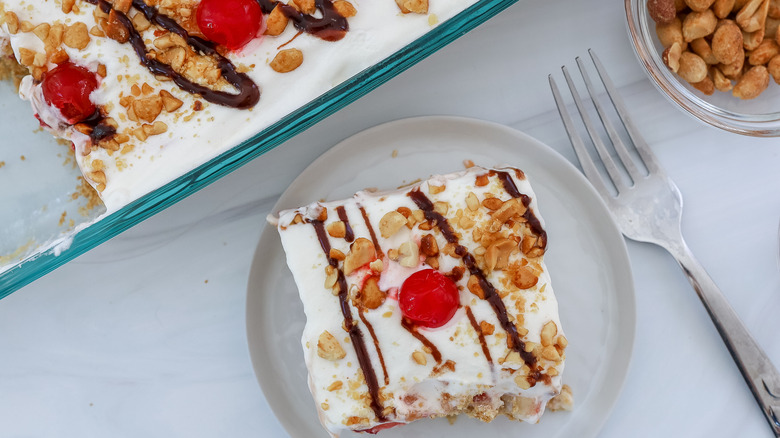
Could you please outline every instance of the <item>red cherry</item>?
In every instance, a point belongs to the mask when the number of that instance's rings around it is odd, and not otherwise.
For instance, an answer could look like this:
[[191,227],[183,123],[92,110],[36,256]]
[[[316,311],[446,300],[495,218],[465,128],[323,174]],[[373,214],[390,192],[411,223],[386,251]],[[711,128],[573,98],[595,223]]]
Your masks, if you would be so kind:
[[58,108],[69,124],[75,124],[88,118],[95,113],[96,108],[90,99],[90,95],[98,86],[98,81],[94,73],[83,67],[67,62],[47,72],[44,76],[41,84],[44,98],[48,104]]
[[435,270],[429,269],[416,272],[406,279],[401,287],[399,295],[399,304],[403,316],[419,325],[431,328],[439,327],[447,323],[457,311],[459,303],[459,292],[455,284],[452,280]]
[[263,19],[262,9],[256,0],[202,0],[198,6],[197,15],[197,22],[202,33],[210,40],[225,46],[230,50],[238,50],[258,35]]

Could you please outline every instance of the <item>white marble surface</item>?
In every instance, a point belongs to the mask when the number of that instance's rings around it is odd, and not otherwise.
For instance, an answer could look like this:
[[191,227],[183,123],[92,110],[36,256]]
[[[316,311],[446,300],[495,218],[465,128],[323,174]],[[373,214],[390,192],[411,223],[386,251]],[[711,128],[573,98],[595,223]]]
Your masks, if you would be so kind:
[[[255,380],[249,358],[244,325],[245,289],[252,255],[266,215],[283,188],[312,160],[344,137],[383,122],[414,115],[449,114],[481,118],[516,127],[542,140],[571,160],[573,155],[547,88],[547,75],[594,47],[621,88],[636,121],[685,198],[683,228],[689,244],[774,362],[780,365],[780,273],[778,269],[778,224],[780,209],[780,140],[744,138],[705,126],[679,112],[652,87],[640,69],[627,40],[622,5],[613,1],[523,1],[403,74],[284,145],[216,183],[0,301],[0,437],[147,436],[228,437],[285,436]],[[625,388],[601,437],[771,437],[768,426],[697,298],[672,258],[656,247],[629,242],[638,305],[636,345]]]

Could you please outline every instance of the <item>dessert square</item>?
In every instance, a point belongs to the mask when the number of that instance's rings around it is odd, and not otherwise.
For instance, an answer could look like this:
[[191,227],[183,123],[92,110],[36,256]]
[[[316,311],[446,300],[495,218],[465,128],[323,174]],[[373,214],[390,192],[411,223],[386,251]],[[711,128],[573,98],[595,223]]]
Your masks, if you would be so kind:
[[[484,168],[475,166],[461,172],[436,176],[412,186],[384,192],[362,191],[347,200],[315,203],[300,208],[283,211],[274,219],[307,316],[301,344],[309,374],[309,384],[322,424],[334,437],[347,430],[372,433],[419,419],[465,414],[489,423],[500,413],[518,421],[538,422],[550,400],[560,393],[567,342],[560,323],[556,300],[544,260],[548,239],[534,193],[523,171],[515,168]],[[558,403],[569,405],[569,393]]]

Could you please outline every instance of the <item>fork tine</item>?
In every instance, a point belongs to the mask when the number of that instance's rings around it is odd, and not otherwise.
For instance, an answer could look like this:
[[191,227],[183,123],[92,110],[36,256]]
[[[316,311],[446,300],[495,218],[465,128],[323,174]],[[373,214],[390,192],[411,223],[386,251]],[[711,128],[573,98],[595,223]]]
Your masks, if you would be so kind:
[[588,51],[593,61],[600,78],[623,124],[646,167],[650,173],[661,173],[662,171],[654,154],[637,129],[628,114],[625,104],[616,89],[611,79],[604,68],[600,60],[593,50],[589,49]]
[[574,149],[580,163],[587,178],[605,200],[612,196],[605,185],[601,175],[596,167],[589,154],[582,139],[576,129],[570,115],[562,98],[558,87],[552,75],[548,75],[550,85],[560,116]]
[[634,182],[638,181],[641,175],[634,161],[629,154],[627,149],[604,110],[603,106],[598,98],[588,74],[580,57],[576,57],[576,62],[583,78],[587,89],[592,101],[614,147],[621,161],[631,178]]
[[585,108],[578,91],[567,69],[564,65],[562,68],[563,73],[577,108],[588,133],[595,147],[598,154],[602,161],[607,172],[618,192],[622,191],[627,187],[623,181],[616,164],[607,150],[602,140]]

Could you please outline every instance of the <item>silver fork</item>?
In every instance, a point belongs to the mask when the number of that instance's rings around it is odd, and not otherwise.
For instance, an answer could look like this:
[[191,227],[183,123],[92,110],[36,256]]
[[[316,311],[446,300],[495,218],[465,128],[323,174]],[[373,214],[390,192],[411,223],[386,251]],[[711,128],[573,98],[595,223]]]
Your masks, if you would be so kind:
[[566,67],[561,68],[583,122],[617,194],[611,192],[576,129],[552,75],[548,76],[550,85],[562,120],[585,174],[606,203],[623,234],[633,240],[655,244],[664,248],[675,258],[696,291],[767,419],[776,437],[780,437],[780,375],[760,346],[756,343],[722,293],[688,248],[681,234],[682,197],[675,183],[666,175],[648,146],[629,117],[625,105],[596,55],[589,49],[590,56],[612,103],[647,172],[641,170],[619,136],[599,100],[581,59],[577,57],[577,64],[603,126],[614,147],[620,162],[633,183],[627,183],[588,114]]

